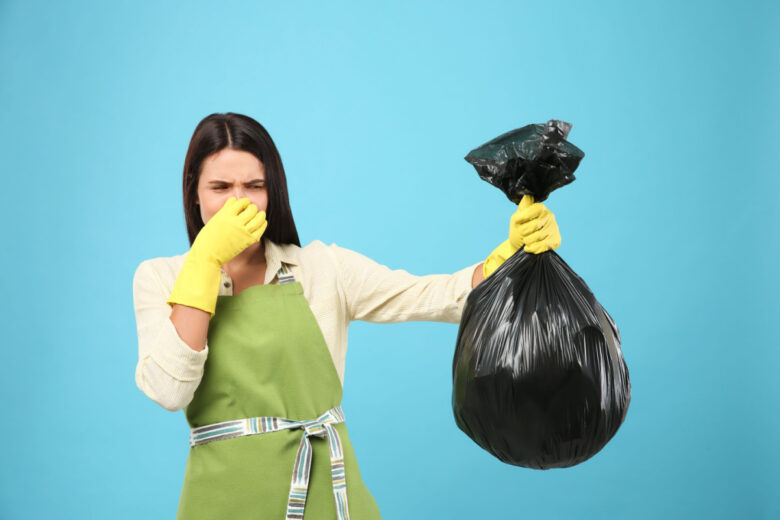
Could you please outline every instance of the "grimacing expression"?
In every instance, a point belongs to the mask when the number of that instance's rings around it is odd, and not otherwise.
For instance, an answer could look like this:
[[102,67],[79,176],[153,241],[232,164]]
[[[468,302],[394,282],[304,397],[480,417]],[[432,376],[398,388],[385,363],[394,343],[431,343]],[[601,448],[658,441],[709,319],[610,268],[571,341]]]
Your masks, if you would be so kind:
[[263,163],[252,154],[248,152],[230,149],[224,149],[207,157],[203,162],[197,190],[197,199],[204,224],[217,212],[221,209],[228,198],[234,196],[237,200],[246,197],[261,211],[267,211],[268,195],[265,179],[265,169]]

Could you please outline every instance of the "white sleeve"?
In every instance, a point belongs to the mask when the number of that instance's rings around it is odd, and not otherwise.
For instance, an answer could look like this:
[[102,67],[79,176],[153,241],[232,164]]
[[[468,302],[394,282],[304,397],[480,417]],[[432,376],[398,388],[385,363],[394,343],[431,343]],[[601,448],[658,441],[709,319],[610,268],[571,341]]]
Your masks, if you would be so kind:
[[345,294],[350,319],[382,323],[413,321],[429,321],[453,323],[459,323],[461,318],[466,299],[471,290],[472,275],[479,263],[471,265],[451,274],[433,274],[417,276],[401,269],[393,270],[357,252],[332,244],[328,248],[337,258],[339,266],[339,275]]
[[173,308],[166,302],[171,290],[165,287],[150,260],[144,260],[136,269],[133,280],[133,297],[138,336],[138,350],[139,356],[135,374],[135,381],[139,389],[151,399],[169,411],[176,411],[185,407],[190,403],[203,375],[204,366],[208,353],[208,345],[201,351],[196,351],[181,339],[170,317]]

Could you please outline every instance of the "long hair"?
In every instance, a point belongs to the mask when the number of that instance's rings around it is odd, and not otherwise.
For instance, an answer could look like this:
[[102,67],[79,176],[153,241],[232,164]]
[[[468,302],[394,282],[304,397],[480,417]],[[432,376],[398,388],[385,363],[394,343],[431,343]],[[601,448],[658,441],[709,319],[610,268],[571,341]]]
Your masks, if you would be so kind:
[[300,242],[290,206],[285,172],[280,155],[271,137],[262,125],[250,117],[235,113],[212,113],[199,122],[193,133],[186,155],[183,172],[183,204],[190,247],[204,224],[197,203],[197,190],[203,162],[207,157],[226,148],[249,152],[264,164],[265,171],[265,182],[268,193],[268,203],[266,214],[268,224],[263,236],[278,244],[294,244],[300,247]]

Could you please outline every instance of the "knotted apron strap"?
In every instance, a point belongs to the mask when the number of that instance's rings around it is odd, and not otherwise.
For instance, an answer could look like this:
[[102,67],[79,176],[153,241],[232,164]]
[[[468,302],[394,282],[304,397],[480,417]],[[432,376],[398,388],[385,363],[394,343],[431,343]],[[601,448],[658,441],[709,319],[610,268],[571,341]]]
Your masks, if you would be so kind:
[[341,438],[333,425],[346,421],[340,405],[327,411],[316,419],[308,421],[298,421],[277,417],[256,417],[216,423],[191,429],[189,445],[194,446],[212,441],[289,429],[304,429],[304,434],[300,443],[293,469],[292,478],[285,520],[302,520],[303,516],[309,483],[312,455],[311,436],[326,437],[330,451],[332,483],[338,520],[349,520],[348,504]]

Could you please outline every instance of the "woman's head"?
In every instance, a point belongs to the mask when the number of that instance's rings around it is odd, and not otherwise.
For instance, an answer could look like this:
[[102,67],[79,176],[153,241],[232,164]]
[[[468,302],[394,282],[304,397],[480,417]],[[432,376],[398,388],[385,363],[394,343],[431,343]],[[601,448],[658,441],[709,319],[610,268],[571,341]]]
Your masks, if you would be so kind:
[[290,206],[285,173],[279,153],[272,139],[263,126],[250,117],[233,113],[215,113],[204,118],[197,126],[192,136],[185,160],[183,176],[183,190],[185,217],[190,245],[192,244],[201,228],[222,206],[231,195],[238,199],[246,197],[261,210],[266,211],[268,226],[263,236],[278,244],[290,243],[300,246],[300,242]]

